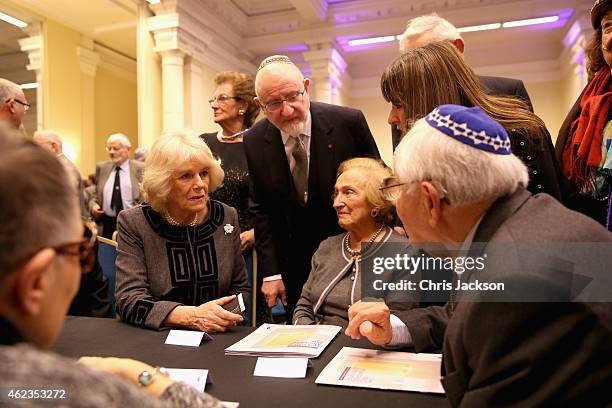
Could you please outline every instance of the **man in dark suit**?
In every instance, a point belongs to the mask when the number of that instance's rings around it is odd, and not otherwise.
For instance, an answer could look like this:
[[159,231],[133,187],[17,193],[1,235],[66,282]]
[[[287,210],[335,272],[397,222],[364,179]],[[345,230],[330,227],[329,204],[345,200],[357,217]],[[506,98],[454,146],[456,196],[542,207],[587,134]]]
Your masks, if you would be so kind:
[[276,304],[280,297],[290,317],[310,271],[311,258],[321,241],[330,236],[341,232],[331,200],[337,169],[341,161],[360,156],[379,157],[379,152],[363,114],[358,110],[309,101],[310,83],[287,56],[272,56],[262,61],[255,80],[257,100],[266,116],[246,133],[244,143],[251,181],[251,210],[255,218],[256,247],[264,280],[262,290],[270,307]]
[[[442,383],[452,406],[578,406],[587,405],[608,406],[612,401],[608,386],[612,381],[612,313],[610,303],[585,303],[574,300],[579,277],[571,272],[585,266],[564,251],[582,246],[582,259],[597,258],[587,269],[592,279],[586,289],[609,297],[610,287],[602,287],[608,273],[612,235],[592,220],[568,209],[546,194],[532,195],[525,190],[528,180],[526,166],[510,152],[510,142],[504,129],[478,109],[444,104],[416,123],[397,148],[394,168],[397,180],[390,184],[397,210],[414,246],[429,248],[434,242],[445,247],[459,247],[465,256],[484,258],[484,267],[455,275],[451,300],[445,307],[432,307],[391,314],[383,302],[360,302],[349,309],[349,323],[346,333],[354,338],[365,336],[377,345],[412,346],[418,351],[443,347]],[[495,291],[457,289],[457,281],[469,284],[504,284]],[[430,161],[433,154],[444,166]]]
[[118,213],[122,210],[131,208],[141,202],[140,183],[142,182],[144,165],[138,161],[129,159],[129,154],[131,147],[131,143],[127,137],[119,132],[108,137],[106,147],[110,160],[96,165],[96,192],[88,204],[90,212],[94,219],[101,224],[102,236],[110,239],[116,228],[116,221]]
[[[399,44],[401,54],[410,50],[432,42],[443,41],[451,41],[462,55],[465,49],[465,42],[456,27],[447,20],[434,13],[433,14],[416,17],[408,22],[405,32],[400,37]],[[532,103],[523,82],[518,79],[488,76],[477,76],[482,86],[490,95],[505,96],[514,96],[523,99],[533,111]],[[394,150],[401,140],[402,133],[396,126],[392,126],[392,141]]]

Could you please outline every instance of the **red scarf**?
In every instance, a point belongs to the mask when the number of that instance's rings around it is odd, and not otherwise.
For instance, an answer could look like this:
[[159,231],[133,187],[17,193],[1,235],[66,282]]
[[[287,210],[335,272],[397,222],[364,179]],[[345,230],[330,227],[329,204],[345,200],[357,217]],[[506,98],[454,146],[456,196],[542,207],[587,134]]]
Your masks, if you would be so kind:
[[571,124],[569,136],[564,147],[562,159],[562,166],[567,177],[577,183],[579,187],[584,188],[590,185],[592,171],[600,165],[602,157],[601,148],[603,137],[603,130],[607,122],[612,95],[609,85],[611,75],[610,67],[606,66],[598,71],[586,88],[580,103],[581,109],[580,116]]

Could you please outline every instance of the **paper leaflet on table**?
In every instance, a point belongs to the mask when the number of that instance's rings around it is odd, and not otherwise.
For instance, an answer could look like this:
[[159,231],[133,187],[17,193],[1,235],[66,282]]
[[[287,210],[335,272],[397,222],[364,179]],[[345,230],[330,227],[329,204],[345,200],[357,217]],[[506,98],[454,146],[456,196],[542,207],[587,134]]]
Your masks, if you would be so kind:
[[441,363],[441,354],[414,353],[374,350],[344,347],[322,371],[314,383],[324,384],[393,390],[413,391],[428,393],[445,393],[440,381]]
[[322,325],[278,325],[264,324],[246,337],[224,350],[227,355],[247,355],[271,357],[318,357],[322,352],[338,333],[342,328],[338,326]]

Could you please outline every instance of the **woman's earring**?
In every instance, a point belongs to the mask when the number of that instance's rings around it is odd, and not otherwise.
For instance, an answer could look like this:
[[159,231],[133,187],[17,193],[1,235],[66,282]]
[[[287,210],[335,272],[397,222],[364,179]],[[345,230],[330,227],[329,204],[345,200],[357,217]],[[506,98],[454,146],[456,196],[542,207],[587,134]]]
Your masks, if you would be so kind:
[[376,218],[377,217],[379,213],[378,208],[377,210],[376,208],[371,210],[371,216],[372,218]]
[[238,114],[242,116],[244,115],[246,111],[244,109],[240,109],[238,112]]

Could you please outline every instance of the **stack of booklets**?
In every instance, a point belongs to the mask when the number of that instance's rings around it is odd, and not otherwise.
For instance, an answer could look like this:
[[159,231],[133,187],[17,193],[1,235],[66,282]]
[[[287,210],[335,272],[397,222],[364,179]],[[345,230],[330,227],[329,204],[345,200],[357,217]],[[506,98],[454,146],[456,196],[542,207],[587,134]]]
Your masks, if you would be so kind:
[[322,371],[314,383],[323,384],[406,391],[413,391],[427,393],[445,393],[440,381],[441,373],[441,354],[434,354],[397,352],[344,347]]
[[338,333],[342,327],[327,325],[282,325],[264,324],[240,341],[225,349],[225,355],[240,355],[274,357],[296,357],[317,358]]

